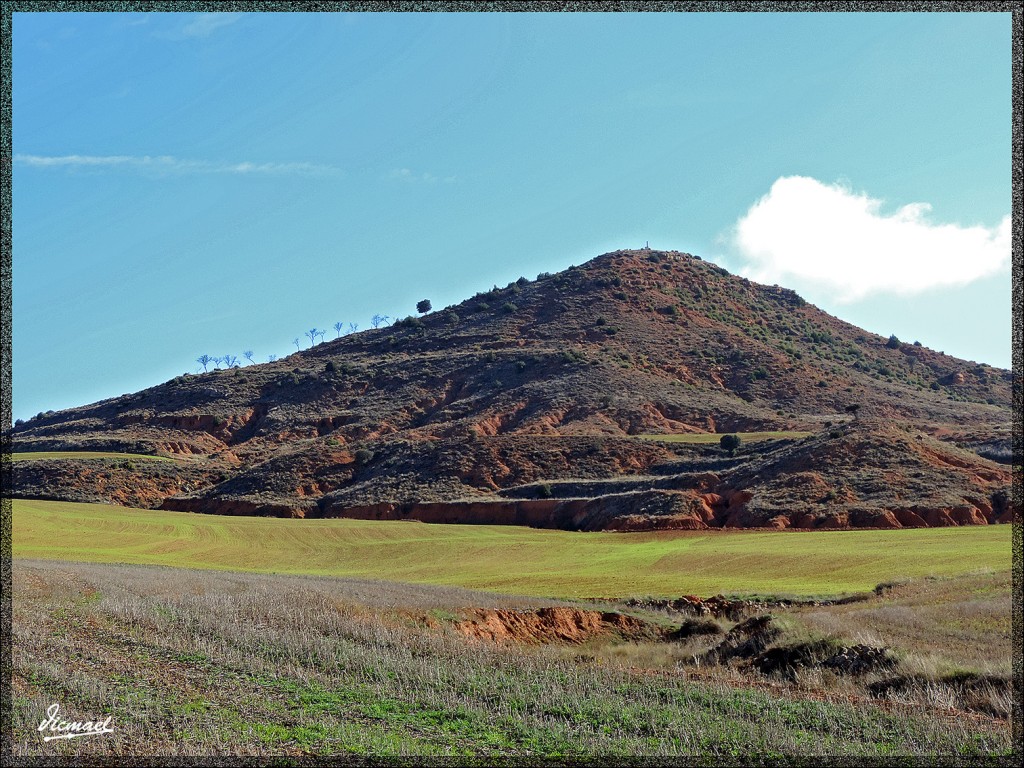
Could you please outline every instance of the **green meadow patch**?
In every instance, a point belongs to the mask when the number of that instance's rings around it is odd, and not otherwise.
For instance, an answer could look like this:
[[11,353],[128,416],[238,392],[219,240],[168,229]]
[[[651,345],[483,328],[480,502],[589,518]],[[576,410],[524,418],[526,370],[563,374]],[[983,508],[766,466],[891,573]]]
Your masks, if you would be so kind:
[[1011,526],[980,526],[927,529],[784,532],[747,531],[597,532],[587,533],[505,526],[439,525],[403,521],[309,520],[223,516],[16,498],[13,502],[13,556],[20,558],[153,564],[210,569],[358,577],[467,587],[526,595],[569,597],[607,597],[741,594],[838,595],[872,590],[877,583],[932,576],[951,576],[986,569],[1001,573],[1011,568]]
[[45,459],[114,459],[164,461],[175,461],[168,457],[128,453],[84,451],[41,451],[39,452],[20,452],[11,454],[12,461],[40,460]]
[[766,431],[764,432],[713,433],[667,434],[642,434],[637,436],[642,439],[665,442],[695,444],[719,444],[724,434],[736,434],[743,443],[756,442],[768,440],[791,439],[798,439],[810,436],[814,433],[803,431]]

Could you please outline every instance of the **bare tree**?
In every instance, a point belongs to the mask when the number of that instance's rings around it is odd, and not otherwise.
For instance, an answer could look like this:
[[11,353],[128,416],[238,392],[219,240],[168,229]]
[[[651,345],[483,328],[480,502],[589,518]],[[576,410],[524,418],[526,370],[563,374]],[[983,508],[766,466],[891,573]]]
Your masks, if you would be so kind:
[[304,334],[309,338],[311,342],[311,346],[315,346],[317,337],[323,337],[326,331],[321,331],[314,327]]
[[237,356],[232,355],[228,354],[221,359],[224,364],[226,368],[233,368],[238,367],[238,360]]
[[358,331],[358,324],[349,322],[351,323],[348,323],[348,329],[347,333],[352,334],[350,333],[354,333]]
[[390,320],[389,316],[376,314],[371,318],[371,326],[375,329],[379,328],[382,324],[387,324]]
[[277,355],[275,354],[272,354],[268,355],[268,362],[271,363],[275,362],[277,359]]
[[300,340],[297,336],[293,341],[293,343],[296,347],[298,352],[300,349]]
[[208,366],[214,360],[209,355],[204,354],[197,358],[196,362],[202,365],[204,372],[207,372]]
[[339,321],[332,325],[337,334],[337,337],[340,338],[341,332],[344,327],[344,323]]
[[254,352],[251,350],[247,350],[243,352],[243,356],[248,360],[250,364],[254,364],[253,355],[254,357]]
[[215,370],[218,370],[222,362],[222,358],[220,357],[213,357],[212,356],[211,361],[215,366]]

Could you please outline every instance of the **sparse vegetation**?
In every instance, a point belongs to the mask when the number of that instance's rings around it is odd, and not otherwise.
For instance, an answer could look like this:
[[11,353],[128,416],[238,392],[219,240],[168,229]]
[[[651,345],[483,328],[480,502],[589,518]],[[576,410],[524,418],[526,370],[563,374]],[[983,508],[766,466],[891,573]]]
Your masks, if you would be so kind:
[[[948,756],[968,761],[1012,748],[1007,723],[952,715],[940,707],[910,701],[894,710],[865,696],[812,696],[799,687],[749,687],[736,673],[686,669],[685,674],[634,669],[671,661],[674,648],[614,641],[583,647],[470,644],[453,625],[463,607],[482,604],[523,605],[522,600],[382,583],[152,569],[127,566],[16,562],[14,567],[12,744],[16,755],[84,755],[96,760],[132,752],[141,741],[164,754],[187,756],[219,754],[284,755],[297,750],[318,755],[429,756],[591,760],[611,754],[681,760],[696,755],[727,762],[743,755],[799,755]],[[42,744],[37,729],[41,714],[55,700],[70,712],[113,714],[114,732],[101,738]],[[89,658],[89,664],[61,663],[72,658]]]
[[318,329],[315,327],[305,332],[305,335],[309,338],[311,343],[311,347],[316,345],[318,338],[322,339],[326,332]]

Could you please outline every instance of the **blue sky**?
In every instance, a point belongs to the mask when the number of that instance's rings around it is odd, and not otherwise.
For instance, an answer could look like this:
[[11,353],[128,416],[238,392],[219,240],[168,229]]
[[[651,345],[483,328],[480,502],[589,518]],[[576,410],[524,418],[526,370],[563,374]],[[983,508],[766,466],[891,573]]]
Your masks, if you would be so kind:
[[1011,358],[1009,248],[1011,120],[1010,14],[85,14],[20,13],[13,25],[13,405],[16,418],[134,391],[196,368],[198,355],[287,355],[305,330],[352,322],[365,329],[374,313],[404,317],[426,296],[439,308],[495,285],[580,263],[606,251],[642,245],[693,252],[755,279],[790,286],[825,310],[877,333],[891,334],[973,360],[1009,368]]

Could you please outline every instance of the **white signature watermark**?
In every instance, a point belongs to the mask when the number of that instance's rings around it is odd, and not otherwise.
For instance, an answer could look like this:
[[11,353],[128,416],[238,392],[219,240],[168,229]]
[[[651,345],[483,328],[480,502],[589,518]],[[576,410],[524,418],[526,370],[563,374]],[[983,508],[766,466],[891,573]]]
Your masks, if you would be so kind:
[[38,727],[38,731],[42,732],[48,730],[60,735],[43,736],[44,742],[60,739],[70,739],[85,736],[91,736],[114,732],[111,726],[112,716],[108,716],[105,720],[87,721],[83,722],[62,720],[59,716],[59,704],[54,703],[47,710],[47,719],[43,720]]

